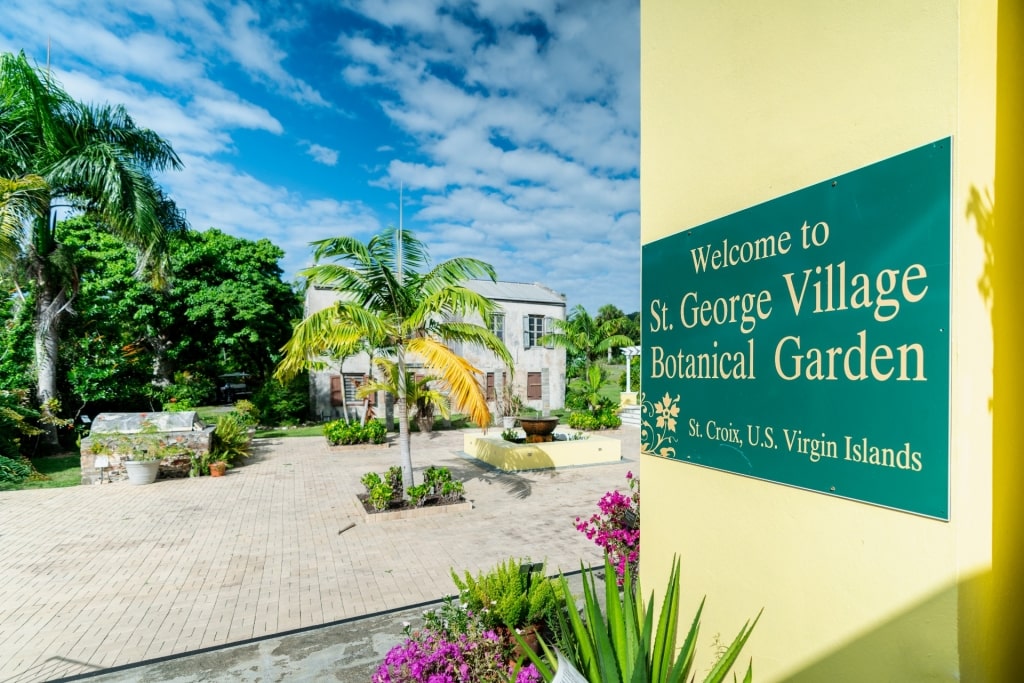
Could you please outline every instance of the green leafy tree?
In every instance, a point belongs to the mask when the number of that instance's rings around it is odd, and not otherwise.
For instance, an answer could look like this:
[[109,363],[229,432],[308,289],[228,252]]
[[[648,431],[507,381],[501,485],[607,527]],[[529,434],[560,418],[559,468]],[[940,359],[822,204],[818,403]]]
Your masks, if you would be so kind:
[[66,254],[56,237],[55,205],[68,205],[101,218],[101,226],[139,249],[141,263],[160,256],[166,252],[165,224],[182,218],[156,186],[151,173],[182,166],[171,146],[152,131],[137,126],[122,106],[92,106],[75,101],[52,79],[29,64],[24,54],[3,53],[0,57],[0,166],[0,178],[22,182],[33,177],[41,178],[46,188],[43,195],[20,221],[21,231],[6,240],[17,242],[34,295],[35,315],[34,349],[37,399],[45,407],[57,394],[60,329],[74,295],[75,277]]
[[466,412],[473,422],[485,427],[491,419],[476,368],[453,352],[448,343],[456,342],[489,349],[510,366],[514,363],[504,344],[484,326],[463,320],[472,312],[487,321],[494,309],[493,303],[464,286],[465,280],[482,277],[496,278],[492,266],[466,256],[450,259],[431,267],[426,245],[409,232],[388,228],[365,244],[351,237],[341,237],[314,242],[315,265],[302,272],[310,284],[329,287],[340,293],[337,304],[309,316],[295,326],[292,336],[283,349],[284,355],[275,376],[285,379],[302,370],[322,368],[324,359],[346,354],[360,340],[393,360],[397,366],[398,380],[395,405],[398,422],[401,465],[406,490],[414,484],[411,458],[406,360],[412,354],[444,384],[455,408]]
[[261,380],[268,378],[274,369],[279,350],[290,337],[293,322],[301,317],[302,303],[292,287],[283,281],[279,262],[284,256],[284,251],[266,239],[250,240],[229,235],[212,228],[204,231],[186,231],[171,241],[173,278],[168,306],[173,319],[171,330],[164,330],[162,334],[173,336],[173,330],[181,325],[192,333],[166,342],[169,369],[204,368],[211,376],[221,372],[244,371]]
[[213,229],[202,232],[183,230],[169,235],[171,274],[165,287],[156,288],[131,276],[136,265],[135,253],[116,237],[96,228],[89,217],[79,217],[62,222],[57,230],[79,276],[76,315],[69,319],[62,357],[67,392],[94,409],[139,409],[154,397],[153,380],[170,381],[186,372],[195,377],[215,378],[221,372],[243,370],[257,377],[266,377],[274,367],[277,351],[290,335],[292,321],[300,316],[300,303],[291,286],[283,282],[277,262],[284,253],[267,240],[249,240],[233,237]]
[[551,321],[556,330],[542,337],[541,343],[549,343],[566,350],[570,375],[585,380],[589,367],[598,361],[610,348],[632,345],[632,339],[618,332],[617,319],[600,321],[590,316],[583,306],[576,304],[565,320],[555,319]]

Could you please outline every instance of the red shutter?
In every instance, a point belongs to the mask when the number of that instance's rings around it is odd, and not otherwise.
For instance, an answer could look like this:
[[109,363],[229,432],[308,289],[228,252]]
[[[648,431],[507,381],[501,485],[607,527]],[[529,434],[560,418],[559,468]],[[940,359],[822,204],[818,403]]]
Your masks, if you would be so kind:
[[330,401],[332,406],[343,406],[342,380],[341,376],[335,375],[330,375]]
[[542,400],[542,373],[538,372],[529,372],[527,375],[527,400]]

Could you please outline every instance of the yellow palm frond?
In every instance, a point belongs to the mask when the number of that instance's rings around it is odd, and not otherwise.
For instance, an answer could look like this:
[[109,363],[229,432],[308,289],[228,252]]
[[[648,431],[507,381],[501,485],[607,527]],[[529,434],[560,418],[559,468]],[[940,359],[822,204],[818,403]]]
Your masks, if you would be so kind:
[[490,424],[491,417],[481,385],[479,377],[482,373],[466,360],[456,354],[442,342],[428,337],[410,339],[407,344],[407,351],[423,359],[425,366],[438,374],[440,381],[447,386],[453,406],[458,410],[466,413],[473,422],[482,428]]
[[340,320],[336,309],[329,308],[314,313],[295,325],[291,337],[281,349],[284,355],[274,373],[275,378],[283,382],[287,381],[303,370],[317,369],[322,366],[321,358],[344,356],[356,348],[364,336],[362,331],[353,325],[345,324]]

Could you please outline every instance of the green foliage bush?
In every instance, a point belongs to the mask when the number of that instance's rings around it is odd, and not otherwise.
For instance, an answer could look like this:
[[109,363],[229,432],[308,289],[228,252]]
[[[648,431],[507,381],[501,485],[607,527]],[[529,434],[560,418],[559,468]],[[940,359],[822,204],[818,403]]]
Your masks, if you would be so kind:
[[391,489],[395,498],[400,498],[404,497],[404,488],[402,468],[399,466],[391,466],[387,471],[385,475],[385,481]]
[[641,366],[641,357],[634,357],[630,362],[630,367],[629,371],[630,377],[630,388],[626,389],[626,372],[623,372],[619,379],[619,386],[621,391],[625,391],[638,392],[640,388]]
[[544,575],[542,567],[510,558],[485,574],[481,573],[474,578],[467,570],[462,578],[452,569],[451,574],[454,583],[459,590],[461,603],[480,617],[487,629],[503,626],[509,629],[521,629],[527,625],[545,623],[564,603],[563,592],[554,581]]
[[367,494],[371,493],[374,487],[383,481],[380,475],[374,472],[367,472],[361,479],[361,484],[365,487]]
[[232,412],[220,416],[214,429],[212,436],[210,456],[211,461],[223,460],[232,466],[251,454],[251,438],[247,426],[241,421],[236,413]]
[[445,467],[430,466],[424,472],[424,485],[428,487],[429,495],[437,496],[442,502],[455,502],[459,500],[464,492],[464,483],[453,479],[449,469]]
[[359,421],[351,421],[340,419],[325,424],[323,428],[324,437],[333,445],[351,445],[368,443],[381,444],[386,440],[387,433],[386,428],[380,420],[372,420],[363,426]]
[[600,428],[600,423],[597,417],[590,412],[578,411],[574,411],[568,416],[567,423],[571,428],[585,430],[595,430]]
[[378,482],[369,493],[369,499],[374,509],[381,511],[387,509],[394,497],[393,488],[384,482]]
[[18,486],[32,474],[32,468],[21,459],[15,459],[0,455],[0,490]]
[[309,379],[307,373],[300,373],[286,384],[275,381],[268,381],[254,393],[252,401],[258,410],[263,424],[269,426],[295,425],[301,422],[307,417],[309,410],[308,398],[309,394]]
[[[367,472],[360,480],[366,491],[372,505],[378,510],[386,509],[393,500],[401,500],[404,494],[408,493],[410,504],[415,507],[422,506],[431,498],[443,503],[457,502],[464,494],[464,484],[460,481],[454,480],[448,468],[431,466],[424,471],[422,484],[411,486],[405,491],[401,466],[391,466],[383,476],[374,472]],[[386,502],[380,498],[386,488],[390,497]],[[378,495],[378,501],[374,502],[374,495]]]
[[256,427],[259,423],[259,411],[251,401],[243,399],[236,402],[234,405],[233,411],[241,423],[247,427]]
[[384,423],[378,420],[372,420],[364,426],[366,435],[371,444],[381,444],[385,442],[387,435],[387,429]]
[[12,460],[16,460],[21,456],[29,454],[25,446],[25,437],[32,437],[41,433],[41,429],[36,425],[41,414],[31,406],[28,392],[24,390],[0,390],[0,456]]
[[616,413],[614,408],[606,405],[595,411],[575,411],[568,416],[567,423],[572,428],[584,430],[613,429],[621,426],[621,419]]
[[212,380],[199,373],[189,372],[175,372],[174,381],[161,389],[161,397],[165,410],[186,410],[205,405],[215,397],[216,387]]

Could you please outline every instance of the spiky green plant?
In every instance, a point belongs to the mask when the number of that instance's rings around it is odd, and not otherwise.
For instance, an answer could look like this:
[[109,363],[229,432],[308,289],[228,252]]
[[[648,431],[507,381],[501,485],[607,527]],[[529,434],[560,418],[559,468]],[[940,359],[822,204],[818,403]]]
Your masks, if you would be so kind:
[[[563,656],[592,683],[673,683],[690,680],[704,600],[700,605],[680,650],[676,654],[680,562],[675,557],[656,629],[653,620],[653,610],[645,608],[638,586],[634,594],[631,576],[627,573],[621,595],[615,581],[605,581],[605,612],[600,608],[593,570],[583,570],[584,605],[582,617],[569,591],[566,579],[561,576],[562,590],[566,597],[569,647],[563,647]],[[734,664],[760,617],[760,612],[752,622],[747,622],[704,679],[705,683],[720,683]],[[547,644],[541,641],[547,662],[524,646],[525,653],[536,666],[547,683],[556,676],[551,664],[557,661]],[[610,561],[605,557],[605,577],[614,576]],[[752,663],[744,676],[744,683],[752,681]],[[653,604],[653,592],[647,604]]]

